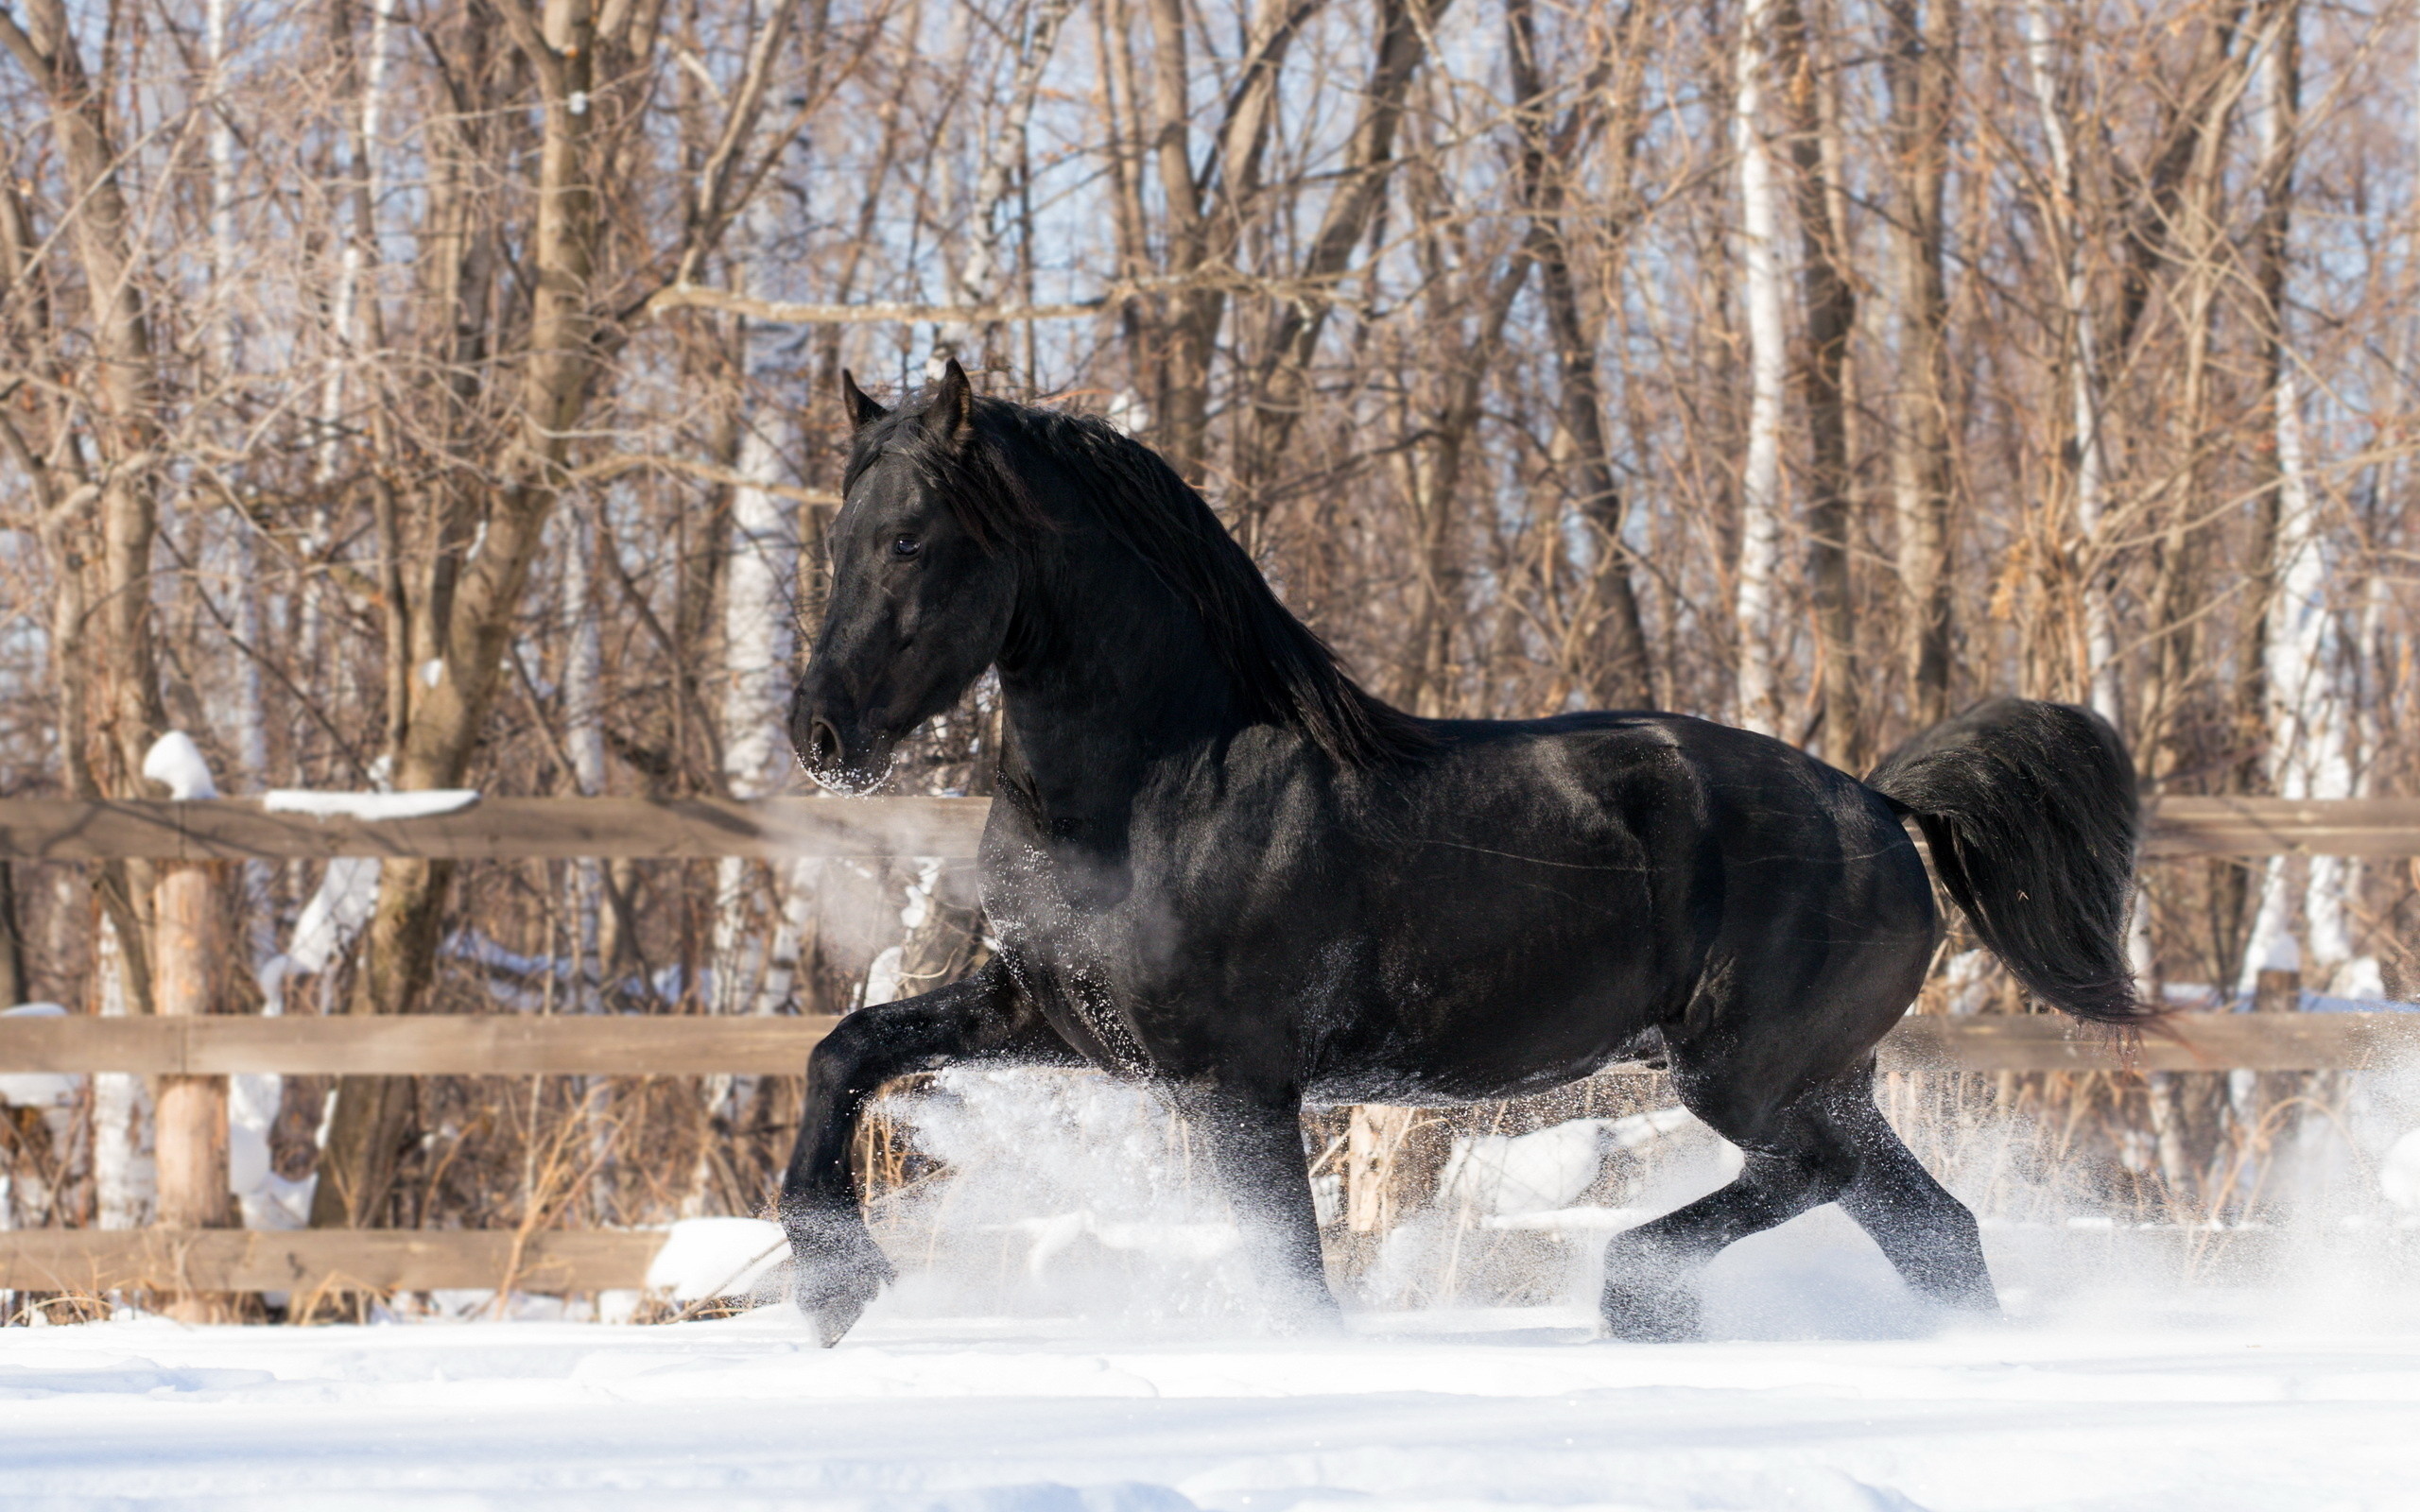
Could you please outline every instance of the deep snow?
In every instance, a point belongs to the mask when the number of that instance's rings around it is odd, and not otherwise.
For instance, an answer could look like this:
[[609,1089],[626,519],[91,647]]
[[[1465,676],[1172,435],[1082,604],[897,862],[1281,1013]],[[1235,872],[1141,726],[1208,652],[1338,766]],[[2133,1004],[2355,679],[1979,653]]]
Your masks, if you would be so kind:
[[723,1321],[645,1327],[535,1322],[191,1330],[155,1319],[0,1331],[0,1506],[793,1507],[1026,1509],[1623,1507],[1662,1509],[2389,1508],[2420,1506],[2420,1308],[2401,1286],[2278,1294],[2182,1289],[2085,1289],[2052,1297],[2013,1285],[2011,1321],[1906,1336],[1907,1309],[1838,1227],[1769,1235],[1710,1285],[1720,1341],[1682,1347],[1600,1342],[1570,1309],[1355,1314],[1343,1337],[1270,1339],[1227,1324],[934,1315],[888,1297],[840,1348],[826,1351],[779,1305]]
[[[904,1277],[838,1349],[823,1351],[785,1305],[721,1321],[647,1327],[545,1321],[395,1324],[365,1328],[186,1329],[156,1319],[0,1331],[0,1506],[302,1506],[964,1509],[974,1512],[1402,1508],[1879,1509],[2420,1509],[2420,1217],[2376,1200],[2378,1162],[2366,1155],[2342,1210],[2313,1200],[2297,1229],[2237,1234],[2135,1230],[2092,1213],[1985,1230],[2010,1317],[1987,1327],[1926,1314],[1845,1216],[1824,1208],[1726,1251],[1704,1278],[1709,1343],[1639,1347],[1597,1339],[1579,1302],[1593,1294],[1604,1230],[1717,1185],[1730,1151],[1700,1127],[1660,1114],[1457,1143],[1445,1207],[1406,1222],[1374,1258],[1341,1335],[1265,1337],[1222,1205],[1193,1178],[1181,1132],[1134,1090],[1091,1077],[1048,1084],[967,1072],[899,1113],[920,1147],[958,1174],[888,1202],[879,1228]],[[769,1248],[769,1225],[719,1218],[676,1230],[655,1281],[674,1295],[721,1290]],[[1598,1158],[1634,1144],[1656,1157],[1626,1210],[1564,1207]],[[1562,1306],[1482,1311],[1450,1304],[1513,1280]],[[438,1298],[458,1316],[493,1316],[484,1293]]]

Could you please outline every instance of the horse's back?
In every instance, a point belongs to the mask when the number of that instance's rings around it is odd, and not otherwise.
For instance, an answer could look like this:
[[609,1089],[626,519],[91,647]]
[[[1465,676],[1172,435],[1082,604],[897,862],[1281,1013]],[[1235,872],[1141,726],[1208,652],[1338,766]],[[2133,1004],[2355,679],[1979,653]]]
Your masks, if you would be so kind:
[[[1776,741],[1683,715],[1595,712],[1524,722],[1439,722],[1436,749],[1419,772],[1372,779],[1357,846],[1372,884],[1352,890],[1374,939],[1385,941],[1383,1007],[1336,1040],[1365,1059],[1425,1058],[1427,1094],[1492,1095],[1558,1083],[1600,1068],[1657,1031],[1669,1038],[1748,1029],[1741,1005],[1776,1000],[1776,1013],[1836,1006],[1866,978],[1901,979],[1928,949],[1934,919],[1921,863],[1884,800],[1850,778]],[[1815,1059],[1830,1054],[1815,1036],[1803,1040]]]
[[[1130,1025],[1137,1053],[1165,1075],[1198,1076],[1283,1054],[1315,1101],[1429,1101],[1486,1098],[1545,1089],[1594,1073],[1661,1032],[1668,1040],[1749,1028],[1741,1005],[1803,985],[1809,1006],[1836,999],[1843,974],[1905,971],[1906,936],[1933,926],[1920,861],[1878,795],[1782,744],[1684,715],[1585,713],[1527,722],[1434,722],[1430,749],[1397,767],[1342,772],[1284,730],[1262,727],[1181,779],[1138,798],[1104,906],[1034,893],[1034,871],[989,901],[1048,914],[995,920],[1072,1041],[1085,1046]],[[1038,834],[1019,834],[1001,855],[1050,845]],[[1067,863],[1044,868],[1051,876],[1100,875]]]

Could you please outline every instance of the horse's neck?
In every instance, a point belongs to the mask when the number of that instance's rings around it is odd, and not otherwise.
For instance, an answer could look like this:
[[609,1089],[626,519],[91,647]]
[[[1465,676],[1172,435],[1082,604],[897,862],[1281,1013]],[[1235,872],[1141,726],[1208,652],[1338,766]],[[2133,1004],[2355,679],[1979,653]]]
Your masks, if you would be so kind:
[[1003,775],[1039,797],[1048,813],[1121,810],[1159,765],[1215,746],[1242,724],[1231,684],[1198,621],[1154,581],[1137,581],[1132,574],[1104,574],[1090,581],[1079,578],[1058,596],[1051,622],[1028,638],[1037,652],[1001,671],[1009,739]]

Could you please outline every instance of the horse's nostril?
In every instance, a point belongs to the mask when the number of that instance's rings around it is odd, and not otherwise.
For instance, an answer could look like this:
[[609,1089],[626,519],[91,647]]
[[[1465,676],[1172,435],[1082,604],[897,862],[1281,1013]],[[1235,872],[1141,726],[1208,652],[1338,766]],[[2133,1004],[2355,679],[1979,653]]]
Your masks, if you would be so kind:
[[837,731],[828,721],[820,718],[813,721],[809,734],[809,755],[811,764],[818,767],[830,767],[838,765],[841,754],[841,744]]

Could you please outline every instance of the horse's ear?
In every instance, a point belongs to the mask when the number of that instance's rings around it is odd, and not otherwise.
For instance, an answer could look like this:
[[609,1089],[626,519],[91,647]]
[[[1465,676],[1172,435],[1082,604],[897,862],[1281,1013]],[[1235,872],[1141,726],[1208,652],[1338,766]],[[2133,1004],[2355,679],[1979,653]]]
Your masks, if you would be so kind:
[[840,386],[844,407],[854,432],[858,431],[887,416],[890,412],[863,392],[856,385],[848,369],[842,369],[840,375]]
[[924,417],[924,426],[941,440],[954,442],[963,438],[971,424],[973,393],[966,373],[954,355],[948,359],[934,397]]

